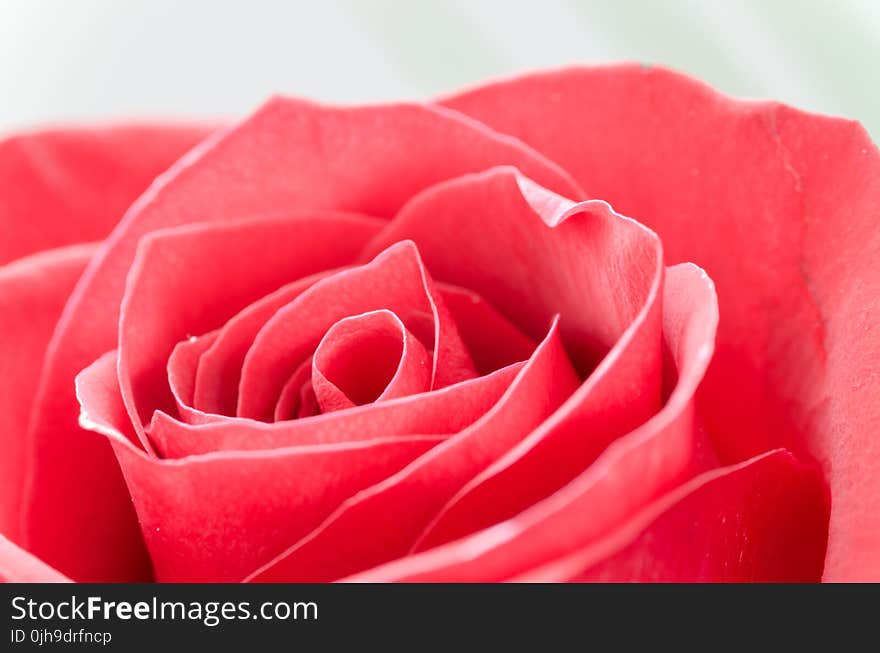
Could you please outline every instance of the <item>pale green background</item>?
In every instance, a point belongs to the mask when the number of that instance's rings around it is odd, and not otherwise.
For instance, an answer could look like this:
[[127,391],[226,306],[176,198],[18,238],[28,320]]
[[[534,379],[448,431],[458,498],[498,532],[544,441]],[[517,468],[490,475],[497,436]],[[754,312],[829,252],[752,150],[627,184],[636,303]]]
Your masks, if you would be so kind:
[[0,131],[33,124],[127,116],[241,115],[275,91],[346,102],[428,97],[486,78],[544,66],[628,59],[667,64],[698,76],[733,95],[780,99],[804,108],[860,119],[878,139],[880,129],[880,0],[643,0],[419,1],[259,2],[155,0],[0,0]]

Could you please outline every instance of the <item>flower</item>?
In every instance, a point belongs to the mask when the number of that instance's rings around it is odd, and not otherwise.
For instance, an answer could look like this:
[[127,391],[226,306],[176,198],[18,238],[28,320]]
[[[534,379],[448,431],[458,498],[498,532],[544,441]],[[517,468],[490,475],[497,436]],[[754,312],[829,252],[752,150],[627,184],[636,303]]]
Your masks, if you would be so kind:
[[[6,141],[0,153],[0,221],[6,232],[4,260],[31,254],[0,268],[0,344],[5,360],[2,443],[11,473],[4,492],[0,573],[14,580],[66,575],[75,580],[235,581],[424,580],[863,580],[880,578],[880,376],[880,230],[880,154],[857,123],[808,114],[778,104],[736,101],[668,70],[626,65],[545,72],[493,83],[433,103],[341,108],[276,97],[239,124],[207,134],[198,128],[43,133]],[[145,183],[196,141],[200,141],[135,199]]]

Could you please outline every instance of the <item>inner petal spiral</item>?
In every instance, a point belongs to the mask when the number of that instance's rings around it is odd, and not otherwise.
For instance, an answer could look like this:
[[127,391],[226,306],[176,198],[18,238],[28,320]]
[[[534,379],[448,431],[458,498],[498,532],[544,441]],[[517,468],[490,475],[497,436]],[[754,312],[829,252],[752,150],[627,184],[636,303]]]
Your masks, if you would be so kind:
[[426,391],[430,388],[431,374],[431,359],[425,347],[406,329],[401,320],[388,310],[378,310],[341,320],[328,330],[313,356],[311,381],[322,412],[327,412]]

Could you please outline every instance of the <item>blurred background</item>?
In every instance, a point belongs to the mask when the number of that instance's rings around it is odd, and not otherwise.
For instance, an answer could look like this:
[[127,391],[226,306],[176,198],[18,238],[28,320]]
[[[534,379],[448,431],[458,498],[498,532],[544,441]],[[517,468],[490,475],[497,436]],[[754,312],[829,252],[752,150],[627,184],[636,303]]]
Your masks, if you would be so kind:
[[278,91],[337,103],[427,98],[488,77],[509,75],[517,71],[580,62],[627,60],[666,64],[701,78],[731,95],[779,99],[803,108],[859,119],[880,141],[880,0],[495,0],[344,0],[312,2],[193,0],[0,0],[0,132],[27,126],[122,117],[238,116],[250,111],[268,95]]

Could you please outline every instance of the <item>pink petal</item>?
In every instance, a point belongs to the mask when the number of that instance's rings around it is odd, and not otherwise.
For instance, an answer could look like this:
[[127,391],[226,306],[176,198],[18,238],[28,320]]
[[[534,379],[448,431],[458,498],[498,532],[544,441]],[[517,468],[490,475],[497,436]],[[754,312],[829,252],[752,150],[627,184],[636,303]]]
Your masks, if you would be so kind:
[[198,424],[210,421],[211,417],[193,407],[196,379],[200,361],[205,352],[215,343],[218,337],[219,330],[215,330],[199,337],[193,336],[177,343],[168,359],[166,368],[169,388],[174,399],[177,414],[188,423]]
[[312,358],[311,357],[301,363],[282,388],[273,416],[275,422],[284,421],[320,414],[318,403],[312,383]]
[[329,328],[340,319],[372,310],[389,309],[398,314],[408,329],[433,351],[431,387],[435,389],[474,376],[475,372],[468,353],[458,335],[457,329],[422,263],[417,250],[411,242],[400,242],[390,247],[369,264],[340,272],[314,284],[268,320],[257,335],[245,359],[242,370],[237,414],[242,417],[268,420],[289,376],[315,348]]
[[519,361],[528,359],[538,344],[535,340],[526,336],[478,294],[468,289],[440,283],[437,287],[454,321],[478,372],[484,374]]
[[460,487],[523,437],[556,409],[578,385],[579,380],[566,355],[559,338],[558,321],[554,321],[549,333],[498,403],[480,419],[415,461],[395,475],[349,499],[320,527],[252,576],[251,580],[270,581],[328,581],[406,554],[432,517]]
[[162,172],[185,152],[208,135],[212,128],[197,126],[159,126],[143,125],[105,128],[49,130],[11,136],[0,140],[0,234],[0,264],[39,251],[71,244],[102,239],[111,231],[131,203]]
[[520,362],[487,375],[448,386],[443,389],[302,419],[268,423],[239,418],[223,418],[199,425],[182,423],[161,412],[155,414],[150,429],[150,436],[159,452],[166,457],[173,458],[220,451],[241,450],[266,450],[285,447],[346,442],[400,435],[433,434],[438,435],[456,433],[481,417],[495,404],[508,387],[521,366]]
[[402,321],[391,311],[383,309],[342,319],[328,329],[314,353],[311,382],[323,413],[419,393],[431,389],[431,358],[419,340],[408,331]]
[[690,260],[704,266],[716,283],[723,312],[717,354],[700,400],[721,458],[733,462],[781,445],[820,462],[831,487],[832,501],[825,580],[880,580],[880,440],[876,437],[880,414],[880,338],[877,333],[880,307],[880,229],[880,152],[857,123],[810,114],[773,103],[741,102],[720,95],[700,83],[664,69],[628,65],[543,73],[487,86],[444,102],[532,145],[569,169],[593,197],[603,198],[659,232],[670,261]]
[[[76,424],[78,407],[70,389],[77,372],[117,344],[118,311],[126,277],[140,237],[152,231],[193,222],[234,220],[268,214],[282,207],[340,209],[375,215],[392,215],[411,194],[442,179],[504,163],[516,165],[543,185],[574,197],[581,192],[559,168],[516,140],[496,134],[479,123],[448,110],[415,105],[356,108],[332,108],[279,97],[242,123],[205,141],[163,175],[128,211],[78,286],[57,329],[37,395],[32,435],[37,453],[32,461],[34,482],[27,497],[28,523],[24,525],[32,551],[78,579],[131,579],[137,570],[130,565],[134,519],[113,456],[103,441],[81,431]],[[117,523],[116,531],[108,533],[96,524]]]
[[172,410],[173,398],[165,378],[167,361],[176,344],[194,334],[205,332],[220,326],[242,308],[288,281],[340,265],[353,259],[364,243],[377,230],[376,221],[357,216],[324,212],[312,212],[277,217],[217,224],[200,224],[159,231],[144,238],[128,277],[119,327],[119,377],[122,394],[142,443],[149,449],[143,427],[155,409]]
[[31,554],[25,551],[4,536],[0,534],[0,583],[48,583],[71,582],[68,578],[56,570],[50,567]]
[[82,425],[104,433],[110,440],[124,474],[150,555],[157,581],[235,581],[268,560],[320,522],[344,499],[393,473],[442,440],[442,436],[417,436],[382,438],[344,443],[285,448],[268,451],[231,451],[171,460],[156,459],[137,447],[115,425],[127,415],[118,388],[114,388],[116,352],[109,352],[77,376],[77,392],[82,404]]
[[776,450],[740,464],[706,472],[653,503],[620,528],[592,545],[514,578],[518,581],[558,582],[608,581],[615,582],[817,582],[821,577],[824,560],[828,518],[827,492],[819,470],[799,463],[788,451]]
[[33,400],[48,343],[70,291],[96,249],[94,245],[77,245],[49,251],[27,257],[0,267],[0,378],[4,379],[0,393],[0,532],[16,541],[20,540],[21,498],[25,479],[27,448],[27,430]]
[[214,342],[200,357],[196,373],[193,406],[200,411],[221,415],[235,415],[242,366],[246,355],[258,332],[279,309],[289,303],[318,280],[328,276],[333,271],[326,271],[311,276],[298,279],[254,302],[228,321],[219,329]]
[[510,519],[469,536],[355,576],[354,580],[386,581],[406,579],[476,581],[484,582],[508,579],[586,546],[605,536],[648,505],[692,476],[700,437],[694,411],[694,396],[712,356],[718,309],[712,283],[701,269],[689,264],[668,268],[663,298],[663,328],[664,346],[677,370],[675,386],[663,408],[647,422],[610,445],[592,465],[562,489]]
[[658,297],[663,275],[661,248],[655,235],[632,220],[616,215],[606,204],[594,201],[577,204],[536,185],[511,168],[499,168],[442,183],[414,198],[368,248],[367,254],[403,237],[415,241],[429,269],[439,279],[472,288],[530,335],[554,312],[561,314],[561,331],[566,348],[581,373],[590,376],[552,418],[466,484],[433,526],[420,547],[439,543],[506,519],[553,492],[584,470],[609,443],[654,415],[661,403],[661,305]]

